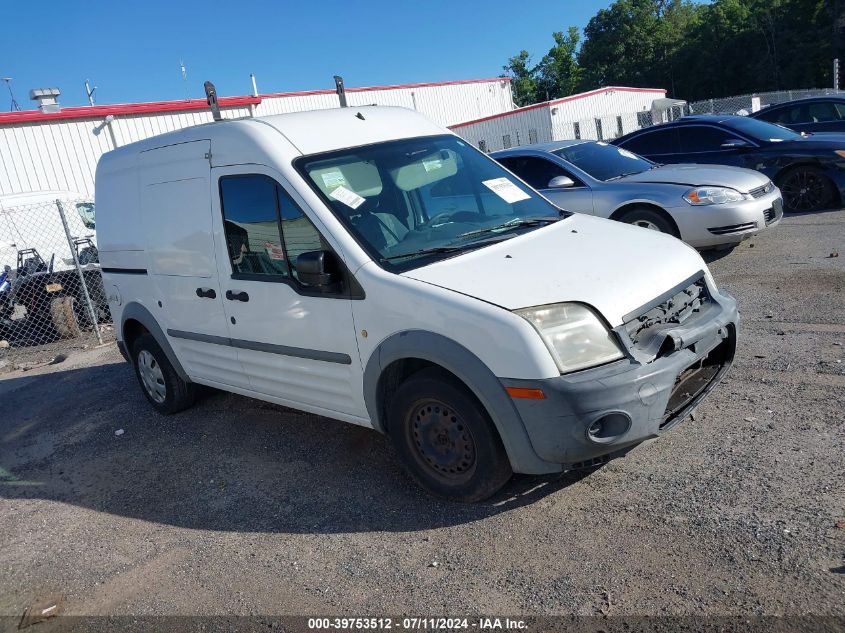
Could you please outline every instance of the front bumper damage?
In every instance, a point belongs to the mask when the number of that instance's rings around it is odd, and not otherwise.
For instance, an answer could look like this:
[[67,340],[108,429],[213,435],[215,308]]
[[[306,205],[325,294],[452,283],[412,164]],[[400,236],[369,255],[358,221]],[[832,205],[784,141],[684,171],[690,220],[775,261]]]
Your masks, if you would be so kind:
[[624,318],[626,323],[614,330],[626,351],[627,358],[604,366],[543,380],[502,379],[503,386],[542,389],[545,399],[513,399],[535,451],[541,459],[557,466],[554,470],[578,468],[617,453],[623,453],[641,442],[659,436],[686,418],[727,372],[734,358],[739,317],[735,300],[728,293],[715,291],[702,272]]

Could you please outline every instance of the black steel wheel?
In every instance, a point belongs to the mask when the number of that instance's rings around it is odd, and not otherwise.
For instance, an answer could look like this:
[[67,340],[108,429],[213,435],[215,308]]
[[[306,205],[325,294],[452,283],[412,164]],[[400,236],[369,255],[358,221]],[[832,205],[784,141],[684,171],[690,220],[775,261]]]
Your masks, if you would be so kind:
[[821,169],[810,166],[794,168],[779,179],[779,185],[783,198],[785,210],[792,212],[800,212],[820,210],[830,208],[835,200],[835,189],[833,184]]
[[426,369],[413,375],[400,386],[393,398],[388,415],[388,432],[401,463],[409,474],[420,486],[433,495],[463,502],[473,502],[485,499],[499,490],[512,475],[509,460],[495,427],[483,407],[467,389],[446,372],[436,369]]

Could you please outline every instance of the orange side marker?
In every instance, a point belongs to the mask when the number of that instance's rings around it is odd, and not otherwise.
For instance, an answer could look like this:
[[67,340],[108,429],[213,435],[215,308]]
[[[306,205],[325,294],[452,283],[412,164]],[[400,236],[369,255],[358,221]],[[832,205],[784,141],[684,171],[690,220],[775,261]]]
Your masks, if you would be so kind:
[[511,398],[530,399],[537,399],[541,400],[547,398],[541,389],[531,388],[510,387],[506,387],[506,391]]

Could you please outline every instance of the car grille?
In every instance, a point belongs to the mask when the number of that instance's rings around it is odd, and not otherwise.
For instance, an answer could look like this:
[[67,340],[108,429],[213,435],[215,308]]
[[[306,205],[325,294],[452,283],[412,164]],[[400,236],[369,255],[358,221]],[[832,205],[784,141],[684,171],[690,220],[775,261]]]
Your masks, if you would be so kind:
[[703,275],[696,280],[667,299],[629,320],[624,325],[633,345],[641,345],[647,342],[659,326],[670,324],[682,324],[699,312],[707,304],[711,301]]
[[760,187],[750,190],[749,193],[754,199],[759,198],[771,192],[774,187],[773,183],[770,181],[764,185]]
[[748,222],[746,223],[708,228],[708,231],[716,235],[727,235],[752,230],[757,228],[757,222]]

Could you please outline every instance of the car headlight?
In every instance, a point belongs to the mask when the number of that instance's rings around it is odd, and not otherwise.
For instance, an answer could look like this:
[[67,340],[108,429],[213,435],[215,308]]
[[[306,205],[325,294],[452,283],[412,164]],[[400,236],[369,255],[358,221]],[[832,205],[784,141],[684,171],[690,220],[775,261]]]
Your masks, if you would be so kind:
[[515,313],[524,318],[532,324],[545,342],[561,373],[567,373],[617,360],[624,356],[619,346],[608,329],[591,309],[583,305],[575,303],[562,303],[515,310]]
[[691,205],[698,206],[729,203],[730,202],[737,202],[744,199],[744,195],[738,191],[730,188],[722,187],[699,187],[689,191],[683,196],[684,200]]

